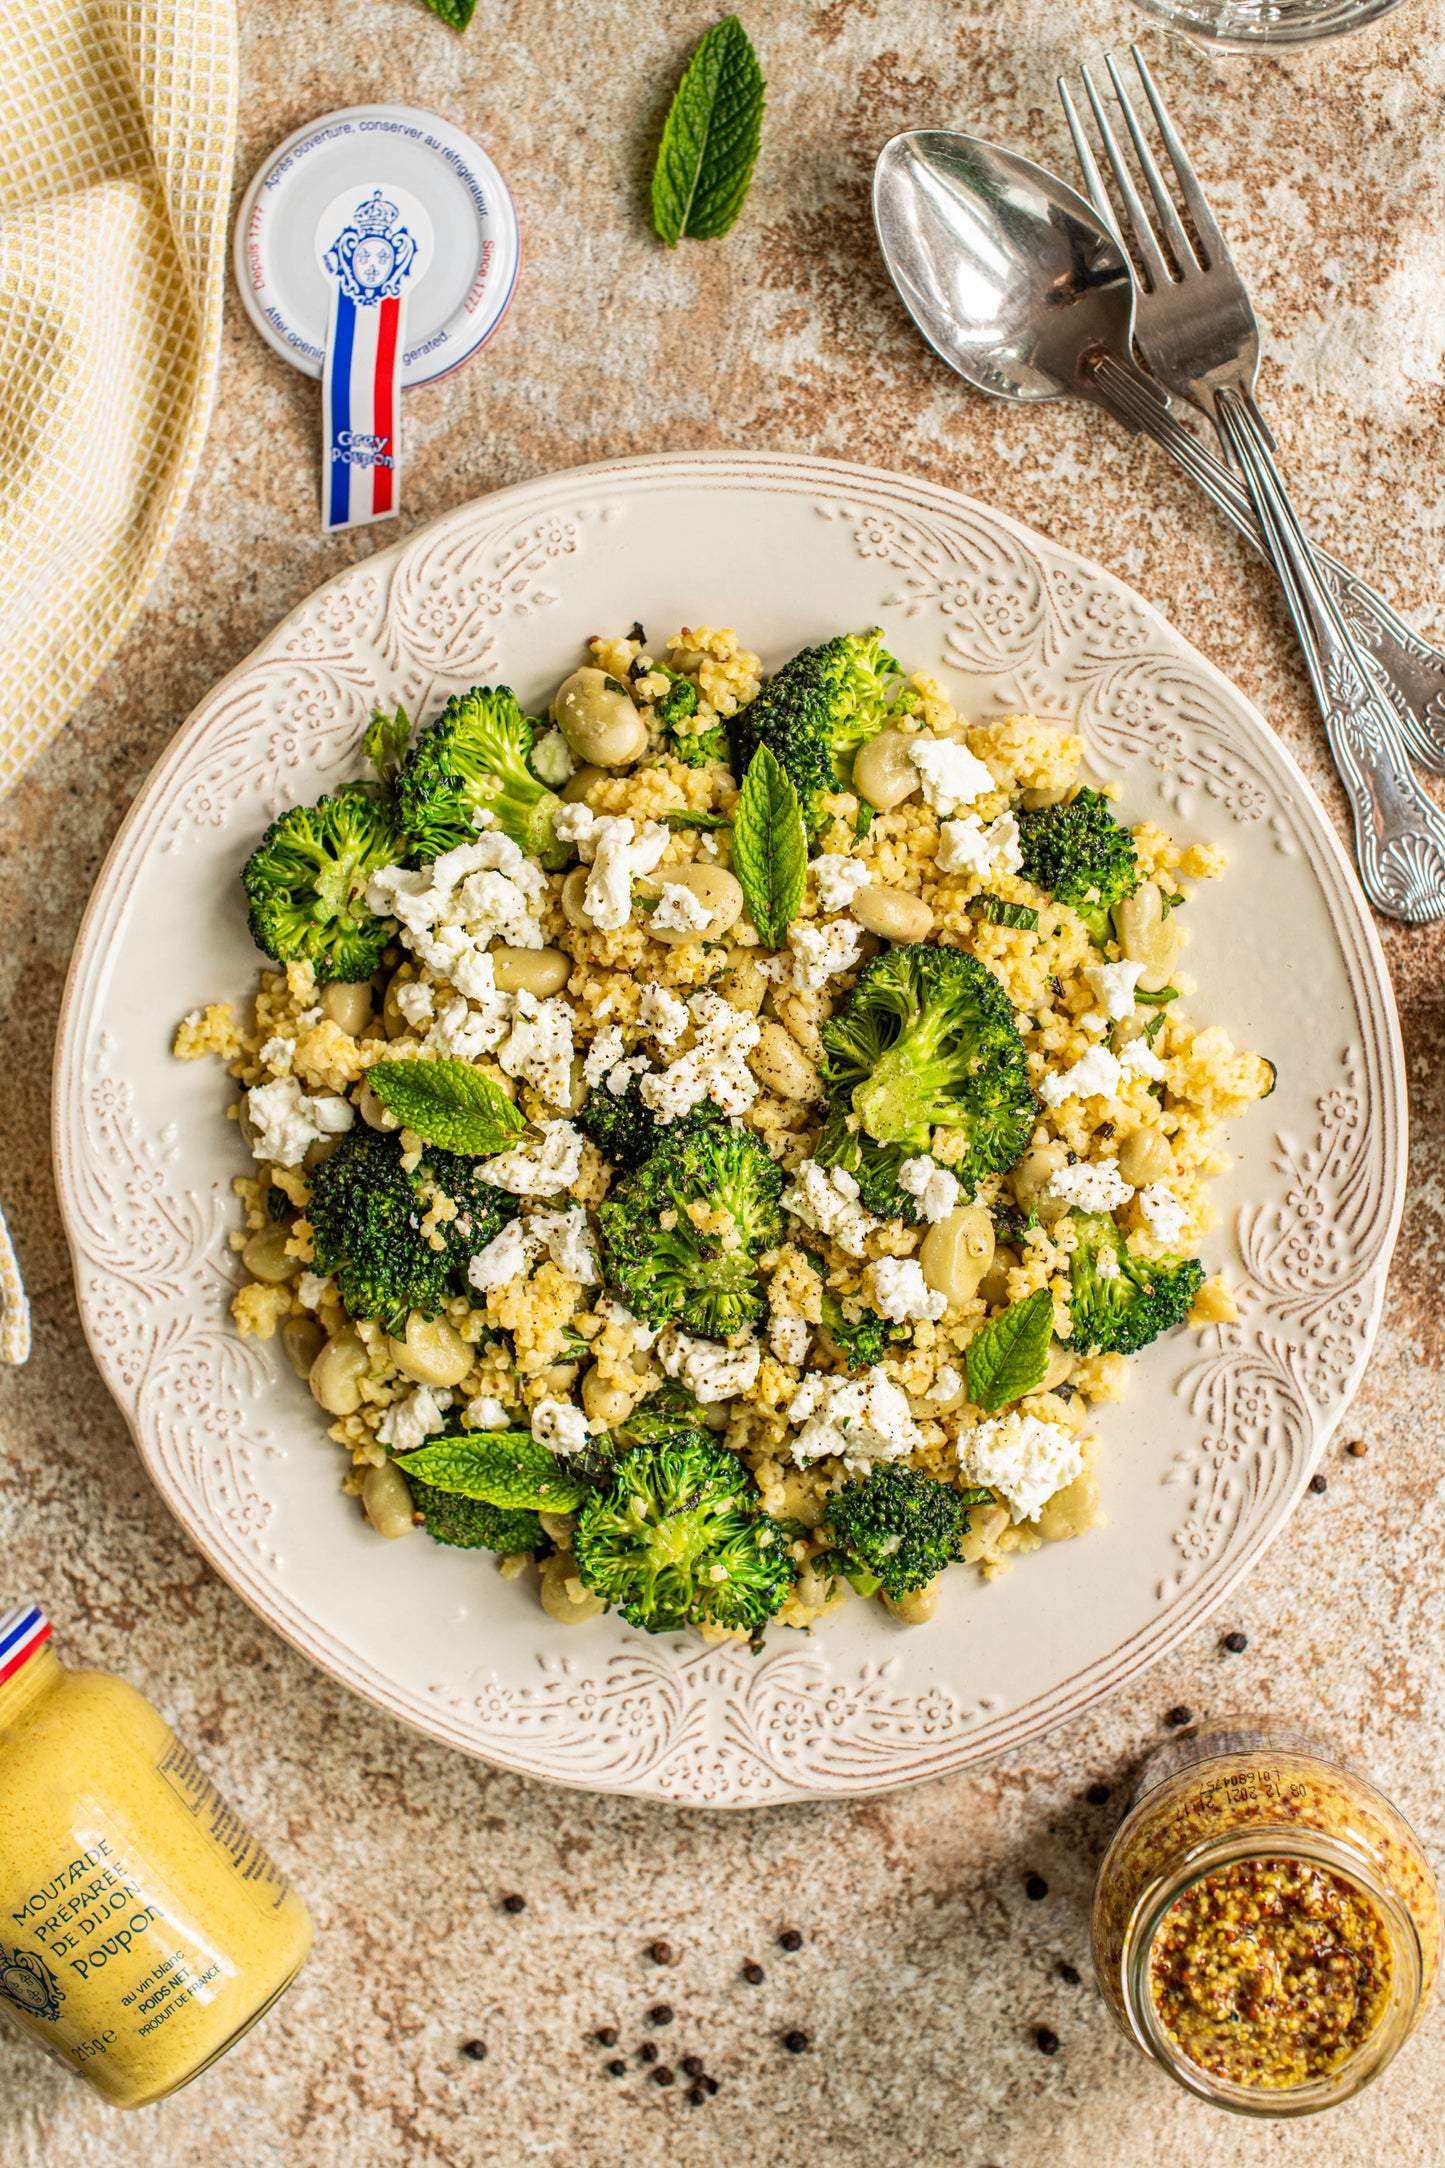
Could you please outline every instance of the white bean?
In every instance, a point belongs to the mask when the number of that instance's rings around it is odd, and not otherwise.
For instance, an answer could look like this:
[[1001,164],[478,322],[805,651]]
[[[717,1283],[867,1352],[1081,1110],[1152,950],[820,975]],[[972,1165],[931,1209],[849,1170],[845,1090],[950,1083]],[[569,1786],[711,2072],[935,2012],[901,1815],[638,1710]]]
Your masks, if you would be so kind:
[[1068,1164],[1068,1150],[1061,1142],[1051,1142],[1030,1148],[1013,1169],[1010,1176],[1017,1204],[1023,1212],[1036,1211],[1041,1221],[1048,1222],[1061,1218],[1069,1208],[1066,1201],[1048,1196],[1047,1191],[1051,1178]]
[[584,900],[591,869],[586,866],[578,866],[568,873],[562,887],[560,899],[563,913],[570,924],[579,930],[590,932],[596,930],[595,923],[584,907]]
[[855,793],[879,811],[887,811],[900,804],[919,788],[920,776],[908,753],[915,735],[890,728],[882,731],[861,748],[854,762],[852,784]]
[[559,794],[566,803],[578,803],[585,802],[588,790],[603,776],[603,769],[593,764],[584,764],[576,769]]
[[319,1324],[311,1317],[293,1316],[282,1323],[280,1335],[284,1352],[297,1376],[302,1379],[308,1379],[316,1359],[325,1343],[325,1335]]
[[555,718],[574,755],[581,761],[603,768],[615,768],[638,760],[647,743],[647,727],[629,693],[601,669],[588,666],[573,673],[560,688],[554,704]]
[[1180,931],[1174,914],[1164,917],[1161,892],[1157,884],[1149,881],[1114,908],[1114,926],[1125,959],[1146,966],[1138,981],[1139,990],[1156,993],[1168,985],[1180,948]]
[[1044,1378],[1034,1390],[1046,1393],[1053,1392],[1070,1378],[1075,1367],[1076,1357],[1073,1350],[1055,1338],[1050,1341],[1048,1366]]
[[929,1622],[936,1612],[941,1575],[932,1581],[896,1599],[884,1593],[881,1598],[885,1608],[897,1621],[906,1625],[915,1625]]
[[1045,1541],[1066,1540],[1096,1525],[1100,1500],[1100,1485],[1097,1476],[1086,1468],[1073,1482],[1053,1495],[1043,1506],[1037,1526]]
[[918,1260],[925,1281],[931,1289],[944,1295],[949,1308],[957,1308],[972,1298],[994,1259],[995,1239],[991,1217],[986,1208],[977,1205],[960,1206],[929,1228],[920,1246]]
[[563,1551],[556,1551],[541,1566],[540,1598],[543,1608],[554,1621],[566,1625],[582,1624],[599,1616],[606,1608],[603,1601],[582,1586],[575,1558]]
[[995,1504],[969,1508],[969,1529],[959,1541],[959,1557],[966,1563],[976,1563],[992,1545],[1010,1521],[1007,1508]]
[[571,960],[561,951],[555,948],[525,949],[499,944],[491,949],[495,983],[500,991],[510,993],[524,991],[539,999],[556,995],[565,987],[573,968]]
[[1167,1179],[1175,1170],[1174,1154],[1168,1139],[1157,1125],[1146,1124],[1125,1138],[1119,1149],[1119,1168],[1124,1179],[1139,1188]]
[[611,1427],[621,1422],[632,1412],[634,1397],[625,1386],[604,1379],[595,1364],[587,1370],[582,1379],[581,1396],[584,1410],[589,1417],[600,1420]]
[[747,1056],[752,1072],[767,1089],[781,1099],[812,1102],[823,1098],[822,1088],[817,1069],[806,1057],[793,1037],[781,1023],[770,1020],[761,1024],[759,1044]]
[[381,1465],[369,1467],[363,1481],[361,1497],[366,1516],[376,1533],[385,1539],[394,1540],[412,1533],[415,1523],[415,1507],[410,1490],[400,1470],[389,1460]]
[[366,1349],[354,1329],[348,1326],[327,1342],[314,1361],[309,1374],[310,1390],[320,1406],[337,1417],[354,1414],[361,1405],[360,1382],[371,1366]]
[[400,965],[389,980],[383,1000],[382,1015],[383,1026],[388,1038],[401,1037],[412,1028],[398,1005],[397,996],[401,988],[416,978],[415,966],[410,961]]
[[637,883],[639,893],[660,895],[664,884],[679,885],[689,890],[711,913],[707,922],[697,929],[658,928],[648,918],[648,930],[653,938],[668,945],[717,940],[738,920],[744,905],[743,890],[735,875],[725,867],[701,862],[666,867]]
[[342,1030],[353,1036],[359,1035],[372,1017],[372,989],[368,980],[353,982],[330,982],[321,988],[318,999],[324,1014]]
[[474,1349],[445,1317],[429,1319],[414,1310],[409,1314],[404,1341],[390,1335],[386,1344],[391,1361],[404,1375],[427,1387],[446,1388],[459,1384],[476,1361]]
[[378,1101],[368,1077],[363,1080],[358,1098],[358,1107],[365,1124],[378,1132],[393,1132],[401,1127],[400,1119]]
[[285,1224],[277,1223],[251,1234],[241,1253],[242,1261],[255,1279],[274,1285],[280,1285],[296,1277],[303,1268],[301,1259],[286,1253],[286,1244],[290,1237],[290,1230]]
[[866,930],[895,943],[923,941],[934,926],[934,913],[925,901],[895,888],[870,884],[857,892],[852,903],[852,915]]

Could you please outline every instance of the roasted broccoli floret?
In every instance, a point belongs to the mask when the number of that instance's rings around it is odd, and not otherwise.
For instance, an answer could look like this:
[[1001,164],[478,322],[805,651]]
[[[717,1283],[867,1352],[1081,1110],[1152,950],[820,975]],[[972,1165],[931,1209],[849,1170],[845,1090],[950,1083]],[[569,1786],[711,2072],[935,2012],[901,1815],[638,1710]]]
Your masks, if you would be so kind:
[[823,1323],[851,1369],[869,1368],[880,1362],[886,1349],[895,1342],[908,1336],[908,1328],[890,1322],[871,1309],[864,1308],[856,1321],[849,1321],[837,1296],[826,1288],[821,1295]]
[[436,1488],[409,1474],[399,1462],[417,1509],[423,1516],[426,1533],[441,1543],[454,1547],[479,1548],[505,1554],[525,1552],[546,1546],[539,1514],[531,1510],[498,1506]]
[[949,1163],[965,1187],[1013,1163],[1027,1145],[1036,1111],[1024,1049],[1005,990],[983,963],[959,950],[923,944],[900,944],[866,964],[844,1010],[823,1027],[829,1114],[815,1155],[823,1165],[841,1165],[857,1179],[863,1206],[877,1214],[917,1222],[922,1207],[897,1181],[903,1160],[930,1152],[934,1127],[947,1127],[967,1140],[961,1154],[951,1151]]
[[1132,836],[1110,814],[1106,797],[1086,787],[1069,801],[1018,815],[1022,871],[1029,880],[1078,912],[1096,945],[1103,946],[1110,934],[1109,913],[1140,886],[1142,874]]
[[411,853],[426,862],[477,838],[476,813],[488,811],[501,831],[550,870],[566,864],[571,850],[556,839],[552,823],[563,801],[533,774],[528,761],[540,726],[522,712],[510,687],[498,686],[451,697],[441,717],[418,736],[397,779],[398,811]]
[[885,650],[879,630],[860,635],[842,635],[818,647],[803,650],[784,665],[734,720],[735,774],[742,776],[760,743],[769,746],[795,785],[810,835],[815,835],[823,822],[822,796],[848,787],[857,750],[897,716],[910,711],[917,697],[903,685],[897,661]]
[[647,1446],[680,1445],[698,1440],[708,1443],[708,1430],[703,1420],[700,1406],[692,1392],[679,1381],[670,1380],[649,1396],[619,1425],[619,1434],[627,1443]]
[[[409,1172],[403,1167],[401,1138],[357,1124],[314,1171],[307,1215],[313,1229],[315,1271],[335,1275],[342,1300],[352,1317],[380,1320],[391,1333],[403,1333],[410,1310],[436,1316],[451,1296],[467,1291],[466,1266],[471,1257],[496,1235],[516,1208],[514,1201],[481,1179],[476,1160],[428,1144],[420,1164]],[[440,1194],[458,1205],[457,1216],[436,1225],[444,1247],[435,1250],[421,1224]]]
[[945,1483],[901,1465],[883,1463],[828,1496],[823,1528],[845,1558],[876,1580],[886,1594],[895,1600],[926,1585],[959,1556],[959,1545],[969,1526],[968,1504],[988,1501],[989,1491],[962,1493]]
[[1123,1232],[1110,1215],[1076,1212],[1069,1216],[1078,1237],[1071,1258],[1071,1345],[1081,1353],[1134,1353],[1185,1320],[1203,1279],[1203,1267],[1197,1259],[1172,1256],[1148,1259],[1130,1254]]
[[728,1118],[708,1099],[664,1125],[641,1100],[639,1076],[633,1073],[623,1094],[614,1096],[605,1084],[592,1088],[577,1119],[588,1139],[619,1167],[628,1172],[635,1170],[663,1143],[678,1136],[691,1134],[702,1128],[725,1123]]
[[279,963],[310,961],[319,980],[357,981],[371,977],[392,930],[391,922],[374,914],[366,903],[366,885],[380,869],[397,863],[407,849],[386,806],[371,798],[360,785],[345,785],[334,797],[323,796],[314,806],[294,808],[272,823],[243,869],[242,880],[249,902],[249,930],[258,947]]
[[760,1509],[757,1486],[739,1458],[717,1443],[698,1437],[680,1445],[634,1448],[619,1456],[612,1484],[582,1503],[573,1540],[579,1575],[590,1592],[619,1609],[628,1622],[651,1633],[704,1624],[757,1634],[785,1601],[794,1578],[785,1539]]
[[751,1132],[709,1124],[688,1135],[667,1140],[598,1209],[607,1281],[628,1308],[654,1328],[674,1322],[693,1332],[723,1338],[755,1321],[766,1308],[755,1259],[782,1238],[781,1172]]
[[699,703],[697,689],[690,680],[676,676],[669,691],[653,712],[665,729],[667,751],[689,768],[700,768],[713,759],[726,763],[730,755],[726,726],[720,723],[705,731],[691,733],[679,727],[696,714]]

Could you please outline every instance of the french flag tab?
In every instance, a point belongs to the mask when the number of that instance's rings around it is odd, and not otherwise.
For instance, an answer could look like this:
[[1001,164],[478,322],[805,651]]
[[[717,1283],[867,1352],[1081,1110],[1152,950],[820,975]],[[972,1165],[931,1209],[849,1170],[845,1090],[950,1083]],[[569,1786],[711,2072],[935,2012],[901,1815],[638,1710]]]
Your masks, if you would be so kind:
[[16,1673],[27,1660],[51,1636],[52,1626],[39,1607],[27,1604],[0,1619],[0,1685]]
[[399,502],[400,381],[407,297],[431,252],[431,227],[425,211],[405,190],[379,188],[353,192],[330,205],[318,229],[317,252],[330,280],[331,297],[323,376],[322,527],[332,531],[395,516]]

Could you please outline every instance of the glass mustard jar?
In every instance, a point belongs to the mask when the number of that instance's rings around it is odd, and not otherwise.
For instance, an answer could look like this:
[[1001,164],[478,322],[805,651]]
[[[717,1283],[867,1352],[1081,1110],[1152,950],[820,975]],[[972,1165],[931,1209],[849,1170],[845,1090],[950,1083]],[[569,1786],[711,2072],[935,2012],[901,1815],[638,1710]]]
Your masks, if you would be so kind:
[[1093,1958],[1101,1990],[1123,2031],[1182,2086],[1215,2105],[1258,2118],[1309,2114],[1348,2099],[1384,2069],[1415,2027],[1436,1984],[1442,1937],[1441,1901],[1434,1874],[1411,1828],[1373,1785],[1312,1738],[1292,1731],[1259,1729],[1236,1717],[1219,1720],[1162,1748],[1147,1762],[1098,1873],[1092,1917]]
[[308,1953],[313,1929],[302,1902],[154,1707],[123,1680],[105,1673],[67,1671],[55,1655],[44,1613],[28,1605],[0,1619],[0,2009],[115,2106],[135,2107],[167,2097],[226,2052],[285,1991]]

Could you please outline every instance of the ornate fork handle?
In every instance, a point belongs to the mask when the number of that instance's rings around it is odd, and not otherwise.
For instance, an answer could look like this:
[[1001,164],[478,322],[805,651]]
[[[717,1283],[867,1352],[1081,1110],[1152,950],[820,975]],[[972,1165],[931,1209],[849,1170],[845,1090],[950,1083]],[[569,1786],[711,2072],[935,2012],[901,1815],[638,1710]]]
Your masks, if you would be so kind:
[[1362,883],[1371,902],[1384,914],[1416,925],[1445,917],[1445,819],[1412,776],[1395,712],[1374,684],[1336,598],[1320,576],[1248,398],[1233,387],[1216,390],[1216,419],[1222,441],[1242,473],[1301,644],[1336,763],[1350,802]]
[[[1362,579],[1312,544],[1309,549],[1317,574],[1375,667],[1371,674],[1392,702],[1408,752],[1428,771],[1445,775],[1445,659],[1411,630],[1387,602]],[[1225,465],[1175,418],[1152,381],[1111,355],[1103,355],[1094,366],[1093,381],[1105,405],[1121,421],[1147,435],[1167,452],[1266,561],[1270,556],[1248,493]]]

